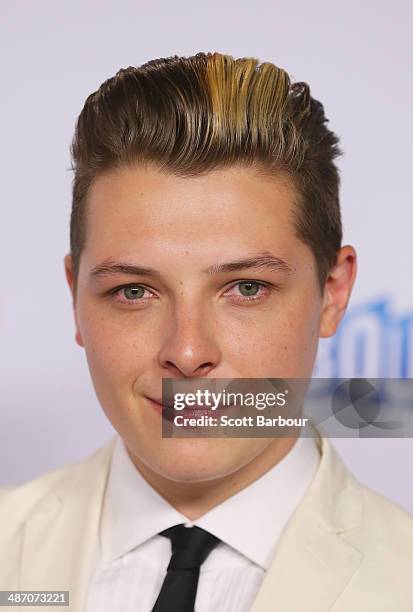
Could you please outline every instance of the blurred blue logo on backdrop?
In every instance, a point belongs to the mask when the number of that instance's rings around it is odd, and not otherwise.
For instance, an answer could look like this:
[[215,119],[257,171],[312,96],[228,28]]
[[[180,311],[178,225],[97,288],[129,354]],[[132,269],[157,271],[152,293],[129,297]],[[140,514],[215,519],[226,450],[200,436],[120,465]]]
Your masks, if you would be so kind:
[[327,339],[320,339],[319,348],[313,376],[323,378],[369,377],[374,378],[413,378],[413,310],[401,314],[396,314],[390,297],[377,300],[372,300],[349,309],[342,321],[335,336]]

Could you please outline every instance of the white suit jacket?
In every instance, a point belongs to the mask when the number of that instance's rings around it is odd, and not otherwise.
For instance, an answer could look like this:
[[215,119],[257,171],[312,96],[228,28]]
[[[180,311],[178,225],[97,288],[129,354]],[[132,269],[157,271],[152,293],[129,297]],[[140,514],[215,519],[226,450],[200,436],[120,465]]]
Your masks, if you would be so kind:
[[[317,440],[321,451],[321,460],[317,474],[282,535],[272,562],[250,612],[413,612],[413,517],[396,505],[359,483],[344,466],[328,439]],[[94,571],[93,560],[105,488],[115,441],[115,437],[84,461],[51,471],[23,485],[0,489],[0,590],[70,590],[70,600],[69,611],[84,612],[89,582]],[[58,608],[45,606],[35,610],[49,610]]]

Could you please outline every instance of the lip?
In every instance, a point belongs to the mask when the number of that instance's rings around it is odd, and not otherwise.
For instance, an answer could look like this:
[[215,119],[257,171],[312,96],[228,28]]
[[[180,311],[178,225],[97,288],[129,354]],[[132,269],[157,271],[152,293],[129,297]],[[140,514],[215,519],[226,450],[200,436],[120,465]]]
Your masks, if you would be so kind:
[[155,410],[161,416],[163,416],[164,411],[169,410],[171,410],[171,407],[165,406],[158,400],[149,397],[145,397],[150,403]]
[[178,411],[174,410],[173,405],[164,405],[161,400],[148,397],[146,397],[157,413],[163,418],[167,420],[173,420],[174,416],[179,415],[177,414],[190,418],[205,416],[213,416],[220,412],[227,411],[235,406],[225,406],[219,405],[216,409],[201,407],[188,407]]
[[160,398],[154,398],[148,397],[151,401],[159,405],[160,406],[164,406],[170,408],[172,408],[172,404],[168,404],[166,405],[162,403],[162,399]]

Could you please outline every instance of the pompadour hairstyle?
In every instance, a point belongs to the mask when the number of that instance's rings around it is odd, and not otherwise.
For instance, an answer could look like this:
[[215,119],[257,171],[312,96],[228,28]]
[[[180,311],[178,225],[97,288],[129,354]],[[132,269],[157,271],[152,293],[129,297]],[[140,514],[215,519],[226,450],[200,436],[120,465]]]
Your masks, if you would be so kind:
[[334,161],[341,153],[337,136],[327,128],[323,105],[311,97],[309,86],[304,82],[292,82],[286,71],[269,62],[261,63],[255,58],[238,58],[218,53],[198,53],[190,57],[175,56],[152,60],[140,66],[121,69],[88,97],[77,121],[71,149],[74,174],[70,237],[70,245],[75,276],[78,272],[81,253],[86,239],[86,208],[88,191],[95,178],[113,169],[136,164],[155,164],[160,170],[190,177],[231,165],[254,166],[269,177],[282,171],[288,177],[296,195],[294,214],[297,236],[312,249],[316,260],[319,284],[322,291],[329,271],[336,261],[337,251],[341,248],[342,233],[339,197],[339,173]]

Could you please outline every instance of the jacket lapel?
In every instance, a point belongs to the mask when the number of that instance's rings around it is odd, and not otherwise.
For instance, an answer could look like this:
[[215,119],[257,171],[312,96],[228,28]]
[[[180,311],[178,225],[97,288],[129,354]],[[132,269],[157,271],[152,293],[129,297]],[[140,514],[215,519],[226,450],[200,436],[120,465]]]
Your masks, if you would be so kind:
[[24,525],[23,531],[21,563],[18,588],[22,590],[69,590],[70,609],[79,612],[84,609],[87,588],[93,567],[95,548],[98,542],[98,531],[102,505],[115,439],[114,437],[87,460],[78,464],[57,482],[47,496],[43,498]]
[[280,540],[273,560],[252,607],[251,612],[270,612],[275,609],[284,612],[325,612],[329,610],[345,588],[351,578],[361,564],[363,557],[362,553],[345,541],[345,534],[356,528],[361,523],[362,509],[362,500],[359,485],[344,466],[328,440],[318,440],[321,452],[321,459],[319,469],[310,488],[296,511]]

